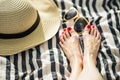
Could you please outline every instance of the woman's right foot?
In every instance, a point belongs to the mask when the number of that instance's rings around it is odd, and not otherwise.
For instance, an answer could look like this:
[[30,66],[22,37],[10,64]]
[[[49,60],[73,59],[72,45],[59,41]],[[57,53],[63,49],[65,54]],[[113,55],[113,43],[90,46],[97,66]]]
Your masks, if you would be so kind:
[[61,36],[60,39],[60,44],[59,42],[60,46],[68,59],[70,63],[71,69],[72,70],[71,73],[69,80],[77,80],[77,77],[78,79],[80,72],[81,74],[83,64],[82,55],[81,46],[80,48],[79,38],[78,34],[73,30],[75,29],[73,29],[70,27],[65,30],[64,31]]
[[81,47],[79,42],[79,38],[78,34],[74,31],[75,30],[70,27],[69,27],[65,29],[64,30],[64,31],[61,36],[60,39],[60,43],[59,43],[61,48],[62,48],[63,51],[70,62],[70,63],[74,64],[76,59],[78,60],[78,63],[79,61],[82,67],[82,54]]
[[88,61],[92,61],[93,64],[97,65],[96,64],[96,60],[97,56],[101,41],[101,37],[99,32],[97,28],[97,27],[89,25],[87,25],[84,30],[83,35],[84,49],[84,58],[85,64],[87,62],[88,63],[92,63],[90,62]]

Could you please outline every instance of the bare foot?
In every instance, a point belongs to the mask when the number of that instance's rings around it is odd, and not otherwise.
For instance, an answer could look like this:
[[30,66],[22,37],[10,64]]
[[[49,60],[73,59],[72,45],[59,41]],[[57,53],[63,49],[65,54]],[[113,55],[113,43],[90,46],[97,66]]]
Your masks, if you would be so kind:
[[[83,69],[80,75],[79,74],[79,79],[77,80],[103,80],[103,79],[99,71],[98,72],[98,68],[96,66],[96,60],[98,52],[100,46],[101,38],[100,34],[97,28],[93,26],[89,25],[87,25],[84,30],[83,35],[84,49],[84,54],[83,65]],[[87,73],[87,78],[86,76]]]
[[59,43],[63,51],[70,62],[70,64],[72,71],[70,76],[70,80],[77,80],[78,77],[82,70],[83,62],[81,51],[80,43],[79,42],[79,38],[78,34],[73,30],[75,29],[73,29],[69,27],[70,28],[64,29],[64,31],[60,37],[60,43]]
[[65,29],[64,30],[64,31],[60,37],[60,45],[62,49],[70,62],[72,58],[75,58],[80,59],[81,62],[81,55],[82,57],[81,53],[81,49],[79,41],[79,37],[77,33],[71,28],[70,27]]
[[92,58],[92,62],[95,64],[96,64],[96,60],[98,52],[100,46],[101,38],[100,34],[97,28],[97,27],[89,25],[88,24],[85,28],[84,32],[83,33],[84,49],[84,56],[85,60],[90,58],[91,60]]

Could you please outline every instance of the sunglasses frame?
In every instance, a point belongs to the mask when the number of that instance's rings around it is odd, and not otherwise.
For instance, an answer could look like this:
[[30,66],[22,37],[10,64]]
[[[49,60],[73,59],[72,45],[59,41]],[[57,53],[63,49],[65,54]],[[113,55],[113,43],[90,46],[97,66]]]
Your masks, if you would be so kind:
[[[76,23],[80,18],[81,20],[81,18],[85,20],[87,24],[88,23],[89,25],[89,22],[86,18],[82,17],[80,17],[79,13],[76,9],[72,7],[73,8],[71,8],[66,12],[64,16],[64,20],[67,21],[74,20],[74,27]],[[74,9],[76,13],[76,15],[70,19],[66,20],[68,19],[65,19],[66,14],[71,10]],[[79,32],[75,31],[79,34],[82,34],[83,31]]]
[[[79,15],[78,11],[74,8],[73,7],[68,10],[66,12],[64,16],[64,20],[67,21],[73,20],[79,17]],[[73,18],[69,19],[70,20],[65,19],[66,14],[71,10],[74,9],[76,13],[76,14]]]

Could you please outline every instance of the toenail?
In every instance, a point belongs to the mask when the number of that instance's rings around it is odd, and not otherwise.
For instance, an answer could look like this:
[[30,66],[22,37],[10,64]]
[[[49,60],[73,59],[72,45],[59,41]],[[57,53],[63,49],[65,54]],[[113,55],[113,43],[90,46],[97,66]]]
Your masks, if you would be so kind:
[[70,27],[67,28],[68,32],[69,31],[73,29]]
[[64,31],[66,31],[66,28],[64,28]]
[[90,29],[91,27],[90,23],[89,25],[88,23],[87,28]]
[[64,34],[64,31],[61,33]]
[[92,26],[92,28],[95,28],[95,26]]

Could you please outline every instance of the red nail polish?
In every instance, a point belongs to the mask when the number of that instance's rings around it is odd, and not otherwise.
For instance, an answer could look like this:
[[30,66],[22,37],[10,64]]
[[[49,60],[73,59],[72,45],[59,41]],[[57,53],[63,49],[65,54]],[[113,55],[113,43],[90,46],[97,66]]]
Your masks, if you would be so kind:
[[95,26],[92,26],[92,28],[95,28]]
[[66,31],[66,28],[64,28],[64,31]]
[[88,24],[87,27],[89,30],[91,27],[91,25]]
[[64,34],[64,31],[61,33]]
[[67,28],[68,32],[69,31],[73,29],[70,27]]

